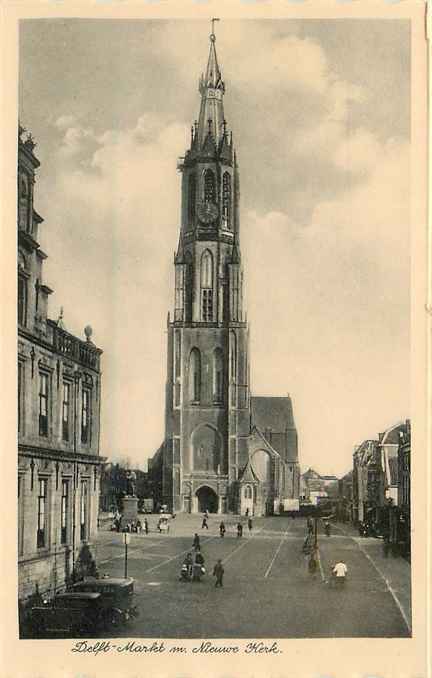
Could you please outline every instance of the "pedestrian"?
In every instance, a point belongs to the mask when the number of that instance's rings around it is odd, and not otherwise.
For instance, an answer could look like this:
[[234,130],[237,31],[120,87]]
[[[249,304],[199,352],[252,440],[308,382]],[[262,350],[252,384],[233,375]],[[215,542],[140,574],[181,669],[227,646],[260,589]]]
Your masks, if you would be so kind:
[[344,561],[342,559],[337,562],[334,566],[332,570],[333,579],[337,585],[343,585],[345,581],[348,569]]
[[219,529],[220,533],[220,537],[222,537],[223,539],[226,530],[223,520],[220,524]]
[[249,534],[251,534],[253,526],[252,522],[252,518],[250,516],[248,519],[248,526]]
[[199,550],[200,548],[200,539],[197,533],[195,533],[193,540],[193,545],[192,545],[194,549]]
[[315,578],[318,566],[318,564],[317,549],[314,549],[311,554],[309,559],[308,566],[308,570],[314,579]]
[[214,567],[213,574],[216,578],[215,587],[223,587],[223,580],[224,570],[221,559],[218,559],[218,560]]
[[311,534],[308,532],[305,537],[302,548],[302,551],[307,554],[309,554],[311,549]]
[[237,526],[237,537],[240,538],[242,537],[243,531],[243,526],[241,522],[239,522]]
[[149,532],[149,527],[147,518],[145,518],[144,521],[144,528],[145,534],[148,534]]
[[245,514],[246,517],[249,516],[249,508],[247,508]]
[[205,529],[204,528],[208,530],[208,526],[206,514],[205,513],[203,517],[201,529]]

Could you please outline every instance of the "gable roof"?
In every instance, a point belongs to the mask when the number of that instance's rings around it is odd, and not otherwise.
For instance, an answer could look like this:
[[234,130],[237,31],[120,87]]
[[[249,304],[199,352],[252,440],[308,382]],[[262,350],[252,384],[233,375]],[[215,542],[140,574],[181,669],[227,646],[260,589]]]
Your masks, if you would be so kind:
[[241,472],[239,478],[240,481],[247,482],[259,482],[259,480],[252,466],[250,459],[249,459],[246,465]]
[[276,452],[287,462],[298,462],[298,455],[297,434],[293,414],[292,402],[290,396],[277,397],[271,396],[252,396],[250,405],[251,411],[251,431],[254,427],[259,430],[261,434],[269,443]]
[[257,426],[262,432],[266,429],[270,429],[274,432],[282,432],[290,428],[295,429],[292,404],[290,396],[275,397],[273,396],[251,396],[251,409],[252,425]]

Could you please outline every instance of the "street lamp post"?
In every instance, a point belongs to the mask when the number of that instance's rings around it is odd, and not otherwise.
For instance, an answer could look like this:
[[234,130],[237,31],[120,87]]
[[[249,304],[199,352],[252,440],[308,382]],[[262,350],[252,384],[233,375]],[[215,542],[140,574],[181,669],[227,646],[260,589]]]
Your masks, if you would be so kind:
[[125,554],[124,567],[124,576],[125,580],[127,578],[128,564],[128,546],[130,539],[130,534],[126,533],[124,533]]

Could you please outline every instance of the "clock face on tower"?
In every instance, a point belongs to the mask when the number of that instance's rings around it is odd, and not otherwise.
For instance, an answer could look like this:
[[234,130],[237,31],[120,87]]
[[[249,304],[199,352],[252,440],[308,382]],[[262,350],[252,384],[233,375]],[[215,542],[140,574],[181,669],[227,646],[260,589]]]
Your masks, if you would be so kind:
[[218,216],[218,208],[216,204],[212,202],[207,201],[199,204],[198,209],[198,216],[200,221],[205,224],[208,225],[214,222]]

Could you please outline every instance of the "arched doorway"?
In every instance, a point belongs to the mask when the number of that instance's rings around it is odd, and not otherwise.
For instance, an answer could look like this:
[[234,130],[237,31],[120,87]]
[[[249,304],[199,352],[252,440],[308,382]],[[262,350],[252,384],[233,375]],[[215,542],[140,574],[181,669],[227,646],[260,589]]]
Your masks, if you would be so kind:
[[198,489],[196,493],[198,500],[198,511],[203,512],[207,510],[210,513],[216,513],[218,510],[218,497],[215,491],[211,488],[207,486],[203,486]]

